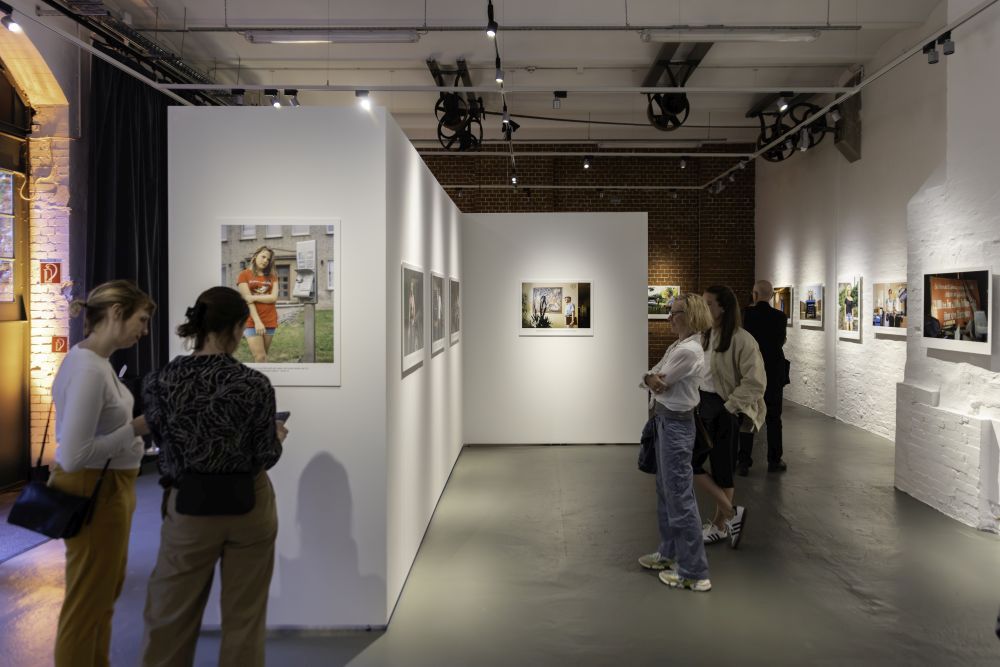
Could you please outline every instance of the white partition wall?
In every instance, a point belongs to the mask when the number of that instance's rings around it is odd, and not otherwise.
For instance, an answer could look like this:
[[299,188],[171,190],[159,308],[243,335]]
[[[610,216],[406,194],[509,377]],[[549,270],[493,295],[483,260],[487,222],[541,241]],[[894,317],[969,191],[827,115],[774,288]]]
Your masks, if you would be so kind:
[[[355,108],[198,108],[171,108],[169,117],[170,303],[162,312],[174,328],[201,289],[219,283],[219,220],[228,219],[259,220],[261,225],[280,224],[282,220],[341,220],[341,383],[339,387],[277,387],[278,408],[293,411],[283,457],[270,474],[277,494],[280,525],[268,616],[269,627],[324,628],[386,625],[441,489],[460,448],[460,421],[444,421],[439,406],[449,405],[451,414],[461,415],[460,344],[431,359],[429,352],[421,368],[403,379],[399,371],[399,261],[424,262],[441,272],[459,275],[457,210],[429,176],[415,167],[420,160],[382,109],[367,113]],[[205,619],[208,625],[218,624],[217,606],[212,603]],[[401,507],[415,510],[400,519]],[[176,340],[171,353],[183,352]]]
[[[475,267],[466,276],[464,291],[465,443],[476,444],[636,443],[646,416],[645,394],[637,387],[647,364],[646,288],[647,272],[647,216],[643,213],[542,213],[464,215],[462,241],[464,266]],[[593,337],[520,337],[521,281],[589,281],[592,285]]]

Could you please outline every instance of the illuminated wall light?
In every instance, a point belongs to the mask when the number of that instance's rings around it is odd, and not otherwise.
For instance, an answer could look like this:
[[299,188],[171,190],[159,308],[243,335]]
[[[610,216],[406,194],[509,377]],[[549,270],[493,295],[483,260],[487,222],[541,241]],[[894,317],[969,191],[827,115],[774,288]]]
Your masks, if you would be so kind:
[[288,97],[289,105],[292,107],[297,107],[301,105],[297,97],[298,90],[293,89],[286,89],[284,92],[285,96]]
[[810,138],[809,133],[807,128],[802,128],[800,135],[800,144],[799,148],[803,153],[809,149]]
[[681,170],[686,169],[687,164],[686,159],[682,158],[681,159],[679,165]]
[[501,66],[501,61],[499,56],[497,56],[495,62],[496,66],[495,79],[497,84],[503,84],[504,80],[504,72]]
[[369,111],[371,108],[371,103],[369,91],[365,90],[356,90],[355,94],[359,104],[364,111]]
[[491,0],[488,3],[487,14],[488,18],[488,22],[486,30],[486,34],[490,39],[494,39],[499,29],[499,27],[494,17],[494,9]]
[[583,166],[584,169],[589,169],[591,166],[591,158],[589,155],[584,157]]
[[0,23],[12,33],[22,33],[23,31],[21,27],[13,17],[13,7],[9,4],[5,2],[0,2],[0,12],[2,12],[6,15],[0,19]]
[[515,173],[511,175],[511,184],[513,185],[517,185],[518,181],[518,179],[516,173]]
[[277,108],[281,108],[281,103],[278,97],[278,89],[265,89],[264,94],[268,101],[273,107]]

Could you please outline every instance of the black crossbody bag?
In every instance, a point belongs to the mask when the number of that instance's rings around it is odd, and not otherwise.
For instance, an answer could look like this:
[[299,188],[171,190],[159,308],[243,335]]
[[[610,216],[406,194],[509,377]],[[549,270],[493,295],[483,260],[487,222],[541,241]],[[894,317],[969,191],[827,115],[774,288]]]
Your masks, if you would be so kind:
[[88,497],[78,496],[64,492],[48,485],[48,468],[41,465],[52,415],[51,406],[37,463],[32,472],[32,479],[19,495],[11,509],[7,519],[8,523],[25,528],[52,538],[61,539],[71,538],[78,534],[81,528],[91,521],[100,489],[111,459],[107,460],[98,479],[92,494]]
[[250,512],[255,507],[255,473],[202,473],[186,471],[172,484],[177,491],[175,503],[176,511],[180,514],[198,516],[242,515]]

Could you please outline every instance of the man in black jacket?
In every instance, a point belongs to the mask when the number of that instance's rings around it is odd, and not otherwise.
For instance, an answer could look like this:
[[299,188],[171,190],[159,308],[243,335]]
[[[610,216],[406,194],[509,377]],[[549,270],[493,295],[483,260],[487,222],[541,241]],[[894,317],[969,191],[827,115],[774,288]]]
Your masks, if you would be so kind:
[[[788,366],[782,348],[786,340],[787,315],[768,304],[773,295],[773,287],[769,281],[762,280],[755,282],[752,294],[754,303],[743,310],[743,326],[757,341],[764,363],[767,381],[764,397],[767,411],[766,418],[768,450],[767,454],[768,472],[783,472],[788,468],[782,459],[783,452],[781,415],[783,387],[788,381]],[[737,462],[737,474],[746,476],[752,463],[753,433],[741,433]]]

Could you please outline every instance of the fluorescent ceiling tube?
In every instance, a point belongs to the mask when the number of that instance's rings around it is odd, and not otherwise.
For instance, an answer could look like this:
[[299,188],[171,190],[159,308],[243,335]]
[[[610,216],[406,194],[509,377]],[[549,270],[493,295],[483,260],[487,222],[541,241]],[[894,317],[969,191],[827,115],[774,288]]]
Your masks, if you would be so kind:
[[243,33],[247,41],[256,44],[315,44],[338,43],[414,43],[419,41],[419,35],[416,30],[385,30],[375,31],[353,30],[324,30],[301,31],[275,30],[249,30]]
[[703,28],[692,27],[678,30],[642,30],[639,35],[643,41],[650,42],[814,42],[820,35],[820,31],[811,29],[794,30],[786,29],[779,30],[708,27]]

